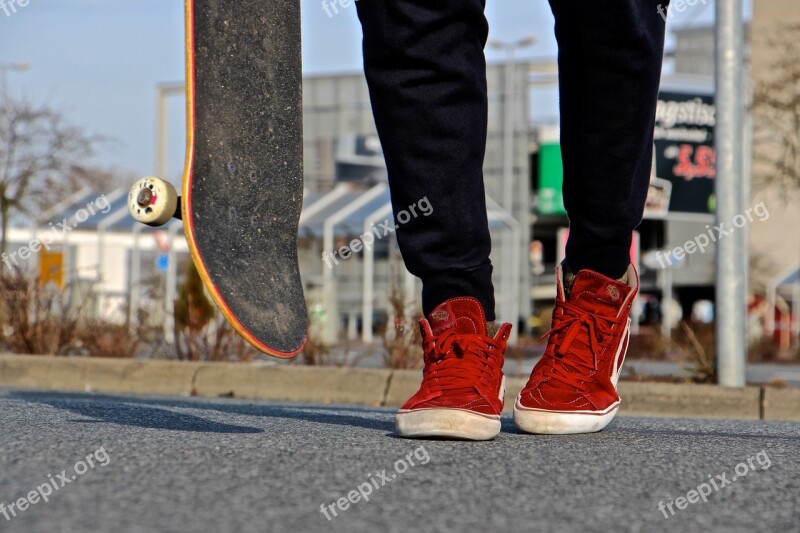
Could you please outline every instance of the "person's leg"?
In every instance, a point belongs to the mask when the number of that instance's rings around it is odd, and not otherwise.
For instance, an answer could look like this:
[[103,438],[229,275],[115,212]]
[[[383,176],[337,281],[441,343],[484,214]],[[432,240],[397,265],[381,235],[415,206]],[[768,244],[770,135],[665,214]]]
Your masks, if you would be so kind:
[[397,238],[408,270],[423,279],[423,310],[427,318],[420,321],[425,364],[421,387],[400,409],[396,417],[398,434],[411,437],[446,437],[482,440],[494,438],[499,431],[504,397],[503,359],[511,324],[492,327],[486,322],[494,320],[494,300],[489,255],[491,246],[486,210],[482,170],[486,141],[487,119],[486,73],[483,49],[488,32],[483,0],[362,0],[356,3],[364,33],[364,63],[376,124],[386,160],[395,214],[426,197],[434,210],[428,217],[419,217],[397,228]]
[[565,263],[557,268],[557,294],[547,348],[514,406],[514,420],[518,427],[530,433],[582,433],[602,430],[615,416],[620,402],[616,387],[630,337],[630,310],[638,289],[638,278],[629,258],[632,231],[641,221],[650,175],[655,110],[662,60],[665,28],[655,0],[619,0],[591,4],[578,0],[550,0],[556,21],[556,34],[559,45],[559,70],[561,101],[561,144],[564,172],[564,200],[571,223]]
[[487,220],[482,169],[485,150],[487,119],[486,75],[483,49],[488,33],[483,0],[454,0],[443,2],[424,0],[361,0],[356,3],[363,30],[364,65],[376,124],[387,164],[392,201],[396,213],[426,197],[434,211],[428,216],[418,216],[397,229],[397,238],[407,269],[423,281],[423,310],[426,316],[439,304],[454,297],[471,296],[481,302],[488,320],[494,320],[494,292],[491,280],[492,267],[489,258],[491,244]]
[[570,222],[570,232],[566,253],[566,263],[573,272],[588,268],[616,280],[628,269],[632,231],[641,222],[650,176],[655,111],[663,55],[665,23],[657,8],[665,0],[616,0],[609,2],[587,4],[580,0],[549,0],[556,22],[555,29],[559,47],[559,68],[561,139],[564,174],[563,195]]

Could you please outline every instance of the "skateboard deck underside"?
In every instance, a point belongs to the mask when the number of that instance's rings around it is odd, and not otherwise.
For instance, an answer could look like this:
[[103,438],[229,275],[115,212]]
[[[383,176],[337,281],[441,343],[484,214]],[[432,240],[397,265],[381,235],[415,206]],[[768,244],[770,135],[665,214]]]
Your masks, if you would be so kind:
[[297,230],[303,195],[300,8],[299,0],[187,0],[187,108],[189,137],[182,199],[185,231],[194,260],[217,305],[241,335],[260,350],[279,357],[296,356],[305,341],[307,325],[306,307],[297,262]]

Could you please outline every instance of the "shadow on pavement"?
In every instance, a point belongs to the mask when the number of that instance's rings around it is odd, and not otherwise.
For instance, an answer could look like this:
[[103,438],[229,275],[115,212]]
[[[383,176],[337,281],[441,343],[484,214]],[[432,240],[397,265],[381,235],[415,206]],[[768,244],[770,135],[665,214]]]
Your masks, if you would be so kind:
[[[145,402],[131,401],[127,398],[76,393],[38,393],[14,391],[8,397],[30,402],[48,405],[55,408],[69,411],[94,420],[74,420],[78,423],[107,422],[127,426],[156,429],[214,433],[262,433],[263,429],[219,423],[195,416],[147,406]],[[112,405],[97,403],[99,401],[112,402]]]
[[[346,406],[265,405],[253,404],[208,402],[192,400],[134,397],[84,393],[11,391],[8,396],[26,401],[46,404],[61,409],[66,409],[97,420],[131,426],[188,431],[231,433],[257,433],[265,430],[257,428],[222,424],[191,415],[173,412],[163,408],[181,408],[211,410],[228,414],[292,419],[327,424],[349,426],[394,433],[394,421],[374,418],[374,412],[365,408]],[[97,402],[111,402],[112,406],[97,405]],[[369,412],[373,416],[365,416]]]

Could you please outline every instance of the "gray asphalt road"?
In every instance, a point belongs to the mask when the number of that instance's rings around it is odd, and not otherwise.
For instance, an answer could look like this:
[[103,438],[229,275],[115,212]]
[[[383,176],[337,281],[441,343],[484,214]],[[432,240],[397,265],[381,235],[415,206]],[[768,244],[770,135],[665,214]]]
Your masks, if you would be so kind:
[[0,504],[0,531],[51,532],[132,532],[405,531],[800,531],[800,424],[760,422],[619,418],[606,430],[596,435],[542,437],[519,434],[508,418],[501,434],[494,442],[410,441],[395,437],[392,410],[347,407],[286,405],[226,400],[121,397],[0,390]]

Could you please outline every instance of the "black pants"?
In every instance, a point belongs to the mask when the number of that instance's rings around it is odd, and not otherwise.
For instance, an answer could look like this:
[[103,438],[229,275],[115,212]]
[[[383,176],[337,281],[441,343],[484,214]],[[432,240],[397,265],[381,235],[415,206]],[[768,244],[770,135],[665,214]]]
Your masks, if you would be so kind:
[[[443,300],[459,296],[473,296],[482,302],[489,320],[494,319],[494,293],[482,170],[487,132],[486,66],[483,51],[488,32],[483,0],[361,0],[356,3],[363,30],[364,65],[376,124],[386,159],[395,214],[426,196],[434,211],[429,217],[416,217],[399,228],[396,236],[408,270],[423,280],[423,309],[426,315]],[[656,8],[666,0],[615,0],[601,3],[582,0],[550,0],[559,48],[561,146],[564,170],[564,199],[571,226],[566,259],[571,270],[591,269],[611,277],[620,277],[628,267],[632,231],[641,221],[650,173],[655,109],[664,42],[664,20]]]

